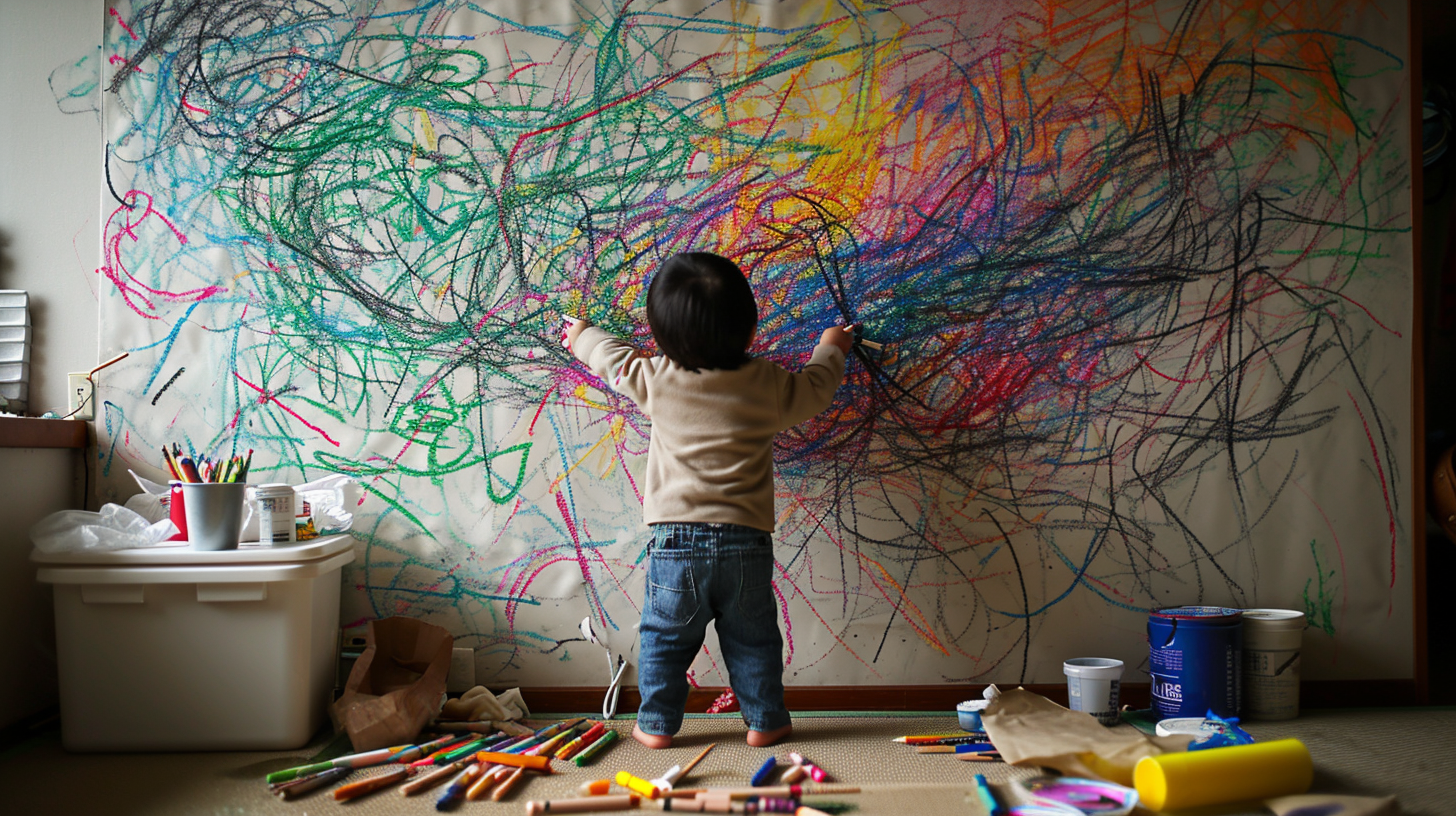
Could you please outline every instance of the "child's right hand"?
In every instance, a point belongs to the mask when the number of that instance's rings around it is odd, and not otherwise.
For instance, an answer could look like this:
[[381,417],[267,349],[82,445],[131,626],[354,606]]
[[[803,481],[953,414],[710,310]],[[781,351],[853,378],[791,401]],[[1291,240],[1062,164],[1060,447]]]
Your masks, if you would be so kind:
[[561,342],[565,349],[572,351],[576,340],[583,331],[592,325],[590,321],[583,320],[564,315],[562,315],[563,323]]
[[854,339],[854,324],[829,328],[822,333],[819,343],[838,346],[847,356],[853,345]]

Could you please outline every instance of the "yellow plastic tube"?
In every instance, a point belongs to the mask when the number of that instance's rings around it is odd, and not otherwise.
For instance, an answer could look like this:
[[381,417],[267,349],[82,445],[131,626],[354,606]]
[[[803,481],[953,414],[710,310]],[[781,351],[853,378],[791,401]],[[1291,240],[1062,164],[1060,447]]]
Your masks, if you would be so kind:
[[1158,755],[1140,759],[1134,770],[1134,783],[1142,806],[1155,811],[1172,810],[1305,793],[1313,782],[1313,762],[1307,748],[1297,738],[1270,742]]

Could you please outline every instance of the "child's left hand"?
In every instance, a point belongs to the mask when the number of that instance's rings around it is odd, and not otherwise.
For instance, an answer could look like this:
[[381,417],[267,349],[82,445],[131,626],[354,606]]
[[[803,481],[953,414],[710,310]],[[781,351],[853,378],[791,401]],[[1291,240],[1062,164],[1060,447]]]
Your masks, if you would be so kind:
[[583,320],[564,315],[562,315],[563,323],[561,342],[564,348],[569,351],[573,350],[575,341],[584,330],[593,324],[589,321]]

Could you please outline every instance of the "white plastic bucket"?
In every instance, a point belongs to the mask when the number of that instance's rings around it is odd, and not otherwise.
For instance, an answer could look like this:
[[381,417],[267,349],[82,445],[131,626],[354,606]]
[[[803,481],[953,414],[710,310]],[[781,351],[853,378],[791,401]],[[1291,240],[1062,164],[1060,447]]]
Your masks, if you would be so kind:
[[1123,660],[1090,657],[1086,658],[1074,658],[1064,661],[1064,673],[1067,678],[1070,710],[1085,712],[1093,716],[1104,725],[1115,725],[1119,719],[1120,680],[1124,669]]
[[1243,715],[1246,719],[1283,720],[1297,717],[1299,710],[1300,659],[1306,619],[1303,612],[1281,609],[1246,609],[1243,615]]

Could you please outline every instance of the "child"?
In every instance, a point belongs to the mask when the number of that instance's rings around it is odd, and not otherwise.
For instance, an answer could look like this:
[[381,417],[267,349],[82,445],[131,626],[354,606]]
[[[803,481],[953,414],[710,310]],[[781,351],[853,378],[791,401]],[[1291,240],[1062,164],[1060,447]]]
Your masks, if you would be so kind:
[[600,329],[568,318],[563,343],[614,390],[633,400],[652,421],[646,471],[643,517],[653,530],[648,569],[648,592],[641,619],[638,674],[641,704],[633,737],[650,748],[667,748],[680,727],[688,693],[686,671],[702,646],[708,622],[714,620],[732,686],[748,726],[748,745],[768,746],[790,735],[792,721],[784,703],[782,646],[772,585],[774,510],[772,443],[774,435],[827,409],[840,382],[853,337],[848,327],[824,330],[805,369],[795,374],[746,353],[757,330],[758,310],[751,288],[736,264],[713,253],[677,253],[664,262],[647,291],[647,319],[662,356],[651,357]]

